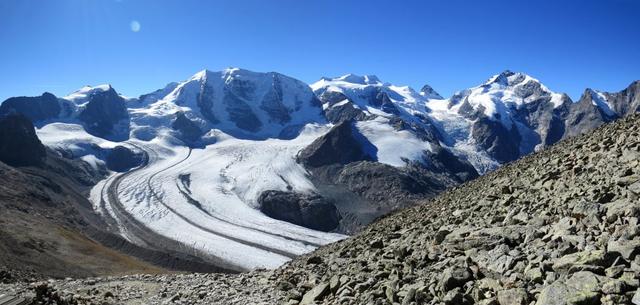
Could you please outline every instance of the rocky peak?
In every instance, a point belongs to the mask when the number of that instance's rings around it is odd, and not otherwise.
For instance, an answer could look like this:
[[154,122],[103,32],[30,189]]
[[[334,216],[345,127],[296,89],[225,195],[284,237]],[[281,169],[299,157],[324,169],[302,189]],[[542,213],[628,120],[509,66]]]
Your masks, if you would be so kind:
[[531,79],[531,77],[523,73],[510,71],[511,70],[505,70],[499,74],[492,77],[485,83],[485,85],[498,84],[498,85],[508,87],[517,85],[523,82],[527,79]]
[[122,140],[128,138],[128,112],[125,99],[118,94],[109,84],[108,87],[97,90],[92,90],[86,94],[85,102],[79,113],[78,118],[84,123],[86,131],[99,137],[117,140]]
[[357,161],[366,160],[373,160],[370,151],[372,147],[361,134],[353,127],[353,121],[343,121],[334,127],[326,134],[317,139],[299,153],[297,157],[298,161],[306,166],[313,168],[327,165],[338,164],[342,165]]
[[203,133],[197,123],[191,120],[182,112],[178,112],[175,119],[172,123],[171,128],[179,132],[182,139],[188,144],[192,144],[200,139]]
[[30,120],[34,122],[42,121],[58,117],[61,111],[60,105],[56,96],[50,93],[46,92],[40,96],[34,97],[17,97],[9,98],[0,105],[0,115],[7,115],[11,113],[18,113],[24,115]]
[[12,114],[0,118],[0,161],[12,166],[36,166],[42,164],[46,156],[46,152],[45,148],[36,135],[34,126],[26,116],[19,114]]
[[187,80],[178,84],[172,91],[160,99],[164,101],[162,108],[174,110],[170,113],[164,109],[160,111],[165,116],[173,116],[176,111],[185,111],[184,107],[191,108],[185,113],[191,119],[200,119],[206,123],[204,128],[217,128],[234,136],[245,138],[256,138],[279,137],[283,130],[292,130],[307,123],[322,121],[320,104],[308,85],[300,81],[276,72],[256,72],[235,68],[228,68],[218,72],[203,70],[197,73]]
[[420,93],[420,94],[428,99],[443,99],[443,97],[430,86],[431,85],[426,84],[421,88]]

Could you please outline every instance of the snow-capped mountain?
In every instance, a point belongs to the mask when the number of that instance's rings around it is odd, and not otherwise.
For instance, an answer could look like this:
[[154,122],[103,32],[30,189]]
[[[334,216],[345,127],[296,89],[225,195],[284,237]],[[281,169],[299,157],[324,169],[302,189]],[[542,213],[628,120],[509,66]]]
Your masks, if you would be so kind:
[[62,98],[56,98],[53,94],[45,93],[39,97],[21,97],[11,98],[0,104],[0,114],[15,112],[22,113],[38,125],[45,125],[51,122],[65,122],[83,125],[87,132],[98,137],[115,140],[126,140],[129,136],[129,121],[125,98],[121,96],[109,85],[102,85],[94,87],[86,86],[71,94]]
[[275,72],[260,73],[234,68],[230,68],[219,72],[205,70],[197,73],[186,81],[170,84],[165,88],[140,97],[133,112],[133,121],[140,126],[158,127],[158,123],[167,127],[166,121],[175,120],[177,112],[185,115],[180,120],[188,119],[193,122],[192,126],[198,126],[203,134],[214,128],[239,138],[265,139],[270,138],[293,138],[305,124],[315,122],[322,123],[324,119],[317,98],[305,83]]
[[454,135],[452,140],[466,142],[477,147],[488,154],[490,158],[500,163],[509,162],[532,152],[538,147],[553,144],[562,137],[562,130],[560,126],[562,118],[571,102],[570,98],[566,95],[553,92],[543,85],[537,80],[525,74],[506,71],[492,77],[482,85],[458,92],[444,103],[434,103],[429,105],[433,108],[448,112],[445,120],[455,120],[462,121],[461,125],[465,125],[467,129],[462,133],[447,131],[445,133]]
[[584,132],[628,113],[640,110],[640,81],[619,93],[609,93],[588,89],[576,104],[567,95],[551,91],[539,81],[525,74],[506,71],[494,76],[479,86],[463,90],[445,99],[427,84],[418,92],[411,88],[383,82],[374,75],[361,76],[350,74],[333,78],[324,78],[310,85],[276,72],[262,73],[231,68],[216,72],[204,70],[181,82],[175,82],[138,98],[125,98],[109,85],[86,87],[60,99],[49,93],[36,97],[13,97],[0,105],[0,116],[18,111],[34,122],[40,141],[64,156],[83,160],[95,168],[110,169],[110,175],[92,189],[90,197],[95,209],[110,225],[109,230],[140,246],[156,250],[185,251],[229,269],[241,270],[262,267],[275,267],[293,257],[340,238],[387,212],[433,195],[564,138]]

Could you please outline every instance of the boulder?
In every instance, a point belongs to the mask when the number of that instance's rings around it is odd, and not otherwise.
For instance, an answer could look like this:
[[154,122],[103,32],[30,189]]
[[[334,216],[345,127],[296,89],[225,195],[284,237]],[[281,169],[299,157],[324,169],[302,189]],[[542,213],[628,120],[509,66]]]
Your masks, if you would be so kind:
[[510,289],[498,291],[497,298],[499,305],[528,305],[529,298],[527,292],[524,288],[514,288]]
[[315,304],[316,301],[321,301],[326,295],[330,293],[330,289],[329,284],[325,283],[322,283],[305,293],[300,303],[298,304],[303,305],[308,305]]

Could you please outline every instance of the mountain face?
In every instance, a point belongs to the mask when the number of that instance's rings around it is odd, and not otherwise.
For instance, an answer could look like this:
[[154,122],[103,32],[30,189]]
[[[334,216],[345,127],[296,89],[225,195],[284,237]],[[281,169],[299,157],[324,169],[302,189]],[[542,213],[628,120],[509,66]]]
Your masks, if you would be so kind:
[[42,121],[58,118],[61,111],[61,107],[56,97],[50,93],[46,92],[38,97],[18,97],[10,98],[2,103],[0,106],[0,116],[7,115],[13,113],[19,113],[27,117],[31,122]]
[[614,120],[628,115],[640,111],[640,81],[635,81],[626,88],[616,93],[602,92],[587,88],[577,103],[573,104],[566,121],[565,127],[567,137],[581,134],[587,131]]
[[114,175],[97,183],[88,195],[96,211],[107,223],[107,230],[145,249],[173,253],[185,250],[225,270],[244,270],[277,266],[294,257],[358,231],[369,222],[396,209],[415,204],[542,148],[637,111],[640,106],[638,81],[616,94],[589,90],[575,103],[566,95],[554,92],[526,74],[504,71],[478,86],[461,91],[446,100],[427,84],[418,92],[409,87],[386,83],[374,76],[347,75],[321,79],[310,86],[279,73],[260,73],[232,68],[217,72],[204,70],[189,78],[136,98],[125,98],[108,85],[85,87],[67,96],[59,98],[46,93],[39,97],[10,98],[0,106],[0,114],[20,113],[34,121],[41,142],[61,156],[80,160],[98,172],[111,171]]
[[552,92],[538,81],[524,74],[506,71],[493,77],[482,85],[456,93],[449,101],[447,107],[469,122],[471,137],[479,147],[486,152],[499,163],[509,162],[532,152],[538,147],[550,145],[558,141],[562,135],[562,130],[558,127],[571,101],[568,96]]
[[87,94],[86,100],[83,100],[83,104],[78,113],[78,119],[83,122],[88,133],[103,138],[117,140],[124,140],[128,138],[129,128],[128,113],[124,98],[119,95],[110,85],[106,90],[94,90]]
[[38,97],[17,97],[6,100],[0,106],[0,116],[12,113],[19,113],[25,116],[37,125],[41,125],[53,122],[61,121],[78,123],[83,125],[87,132],[98,137],[116,140],[126,140],[129,134],[128,119],[128,112],[125,100],[109,84],[95,87],[87,86],[63,98],[58,98],[48,92]]
[[337,124],[333,129],[300,152],[299,159],[308,169],[317,183],[342,187],[341,196],[346,198],[344,191],[364,200],[359,200],[357,206],[352,207],[352,199],[338,200],[338,208],[348,215],[352,211],[377,209],[381,212],[365,215],[353,214],[344,219],[351,219],[356,223],[367,223],[372,214],[378,216],[405,205],[417,199],[432,196],[448,187],[477,177],[478,173],[464,156],[454,154],[442,145],[442,135],[428,115],[427,100],[440,95],[427,85],[420,94],[408,87],[400,87],[381,82],[376,76],[359,76],[350,74],[341,77],[325,78],[311,85],[322,104],[325,115],[329,121]]
[[323,121],[320,106],[316,97],[306,84],[294,79],[275,72],[265,73],[258,73],[240,69],[228,69],[219,72],[201,71],[186,81],[176,84],[170,84],[164,89],[140,97],[140,103],[148,110],[142,115],[154,117],[170,116],[181,110],[187,118],[195,122],[202,130],[219,129],[236,137],[257,139],[272,138],[292,138],[307,123]]
[[27,117],[19,114],[11,114],[5,117],[0,117],[0,161],[12,166],[36,166],[42,164],[46,155],[45,146],[39,140],[36,135],[34,127]]

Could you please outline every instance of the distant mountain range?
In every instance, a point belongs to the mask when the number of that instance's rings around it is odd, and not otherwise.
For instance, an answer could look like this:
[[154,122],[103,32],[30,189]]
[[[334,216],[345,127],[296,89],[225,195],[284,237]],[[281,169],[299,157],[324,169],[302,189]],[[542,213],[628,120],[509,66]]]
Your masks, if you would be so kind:
[[310,85],[276,72],[260,73],[232,68],[217,72],[201,71],[190,78],[136,98],[125,98],[109,85],[83,88],[63,98],[45,92],[42,96],[9,98],[0,105],[0,117],[19,112],[33,122],[40,142],[67,158],[80,159],[101,171],[112,170],[91,191],[90,198],[96,211],[110,224],[108,230],[141,247],[150,247],[157,238],[167,238],[203,257],[210,257],[227,269],[245,269],[276,266],[294,256],[352,233],[379,216],[433,195],[566,138],[586,132],[606,123],[640,110],[640,81],[636,81],[620,92],[610,93],[587,89],[578,101],[573,101],[565,94],[552,92],[539,81],[525,74],[504,71],[478,86],[460,91],[445,99],[427,84],[420,91],[383,82],[374,76],[347,75],[334,78],[324,78]]

